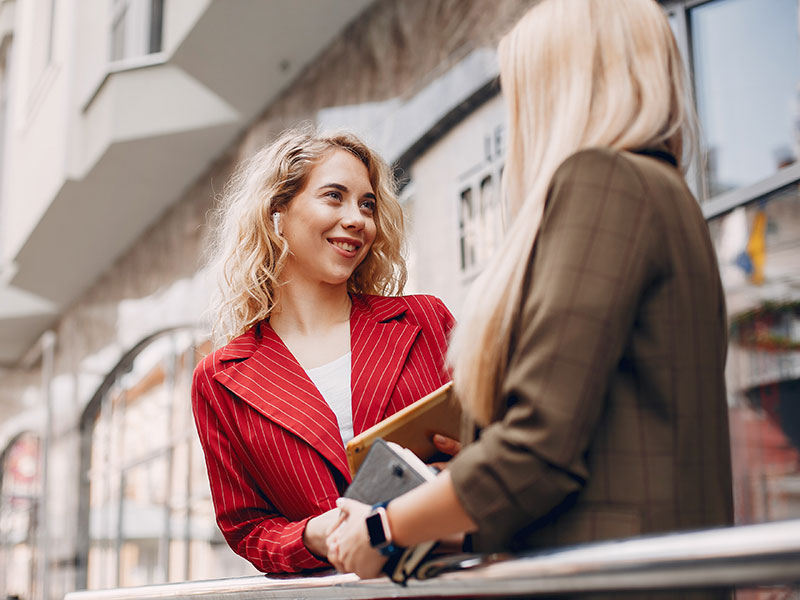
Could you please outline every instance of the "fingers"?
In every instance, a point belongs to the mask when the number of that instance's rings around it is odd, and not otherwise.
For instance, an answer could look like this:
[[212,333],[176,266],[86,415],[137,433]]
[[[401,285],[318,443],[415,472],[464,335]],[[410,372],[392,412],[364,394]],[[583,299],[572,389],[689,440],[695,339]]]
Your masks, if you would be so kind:
[[340,497],[336,501],[336,505],[340,510],[342,515],[347,518],[350,514],[360,503],[354,500]]
[[452,456],[457,454],[461,450],[462,444],[456,440],[440,434],[435,434],[432,440],[438,451],[448,454]]
[[[328,561],[339,571],[344,572],[343,557],[341,550],[341,532],[338,527],[339,523],[337,523],[337,526],[330,530],[326,537],[327,555]],[[344,520],[343,513],[340,513],[340,522]]]
[[325,536],[330,536],[339,526],[342,523],[346,520],[346,515],[342,512],[340,512],[337,518],[333,523],[329,525],[325,532]]
[[339,497],[336,502],[340,514],[335,527],[329,530],[326,540],[328,561],[340,572],[354,572],[361,576],[374,576],[379,572],[384,558],[370,546],[364,520],[370,509],[369,505],[353,500]]
[[326,542],[328,548],[327,559],[336,570],[344,572],[343,566],[341,560],[341,554],[338,539],[329,537]]

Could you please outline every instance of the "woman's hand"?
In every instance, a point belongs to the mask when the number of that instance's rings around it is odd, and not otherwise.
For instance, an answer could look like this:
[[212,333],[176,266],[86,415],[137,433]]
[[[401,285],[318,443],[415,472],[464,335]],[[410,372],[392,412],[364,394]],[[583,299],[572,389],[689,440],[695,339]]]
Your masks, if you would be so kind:
[[[434,434],[432,441],[438,452],[444,454],[449,455],[451,458],[457,454],[461,450],[462,445],[459,441],[441,434]],[[429,464],[434,467],[435,467],[440,471],[447,467],[447,461],[438,461]]]
[[325,559],[328,555],[328,550],[326,539],[330,531],[334,529],[340,520],[341,511],[337,508],[333,508],[308,520],[303,533],[303,542],[310,552],[316,556]]
[[355,572],[360,578],[373,578],[379,575],[387,559],[370,545],[365,521],[371,509],[368,505],[350,499],[338,498],[337,507],[341,510],[342,516],[341,522],[330,534],[327,539],[328,559],[339,572]]
[[438,451],[451,456],[454,456],[460,452],[462,445],[459,441],[440,434],[435,434],[432,439],[433,442]]

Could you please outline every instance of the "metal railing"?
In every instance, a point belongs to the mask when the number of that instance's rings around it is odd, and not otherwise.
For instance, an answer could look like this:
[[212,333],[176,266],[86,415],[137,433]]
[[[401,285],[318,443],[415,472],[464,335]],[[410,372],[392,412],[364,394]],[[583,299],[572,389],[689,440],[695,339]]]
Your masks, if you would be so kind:
[[690,590],[786,584],[800,584],[800,519],[787,521],[635,538],[590,544],[546,552],[508,557],[467,556],[442,560],[437,566],[446,569],[434,578],[409,581],[407,586],[394,585],[387,578],[360,580],[354,575],[331,574],[312,577],[262,576],[191,582],[96,591],[84,591],[67,594],[65,600],[124,600],[128,599],[211,600],[242,600],[304,598],[348,599],[482,596],[503,597],[655,590]]

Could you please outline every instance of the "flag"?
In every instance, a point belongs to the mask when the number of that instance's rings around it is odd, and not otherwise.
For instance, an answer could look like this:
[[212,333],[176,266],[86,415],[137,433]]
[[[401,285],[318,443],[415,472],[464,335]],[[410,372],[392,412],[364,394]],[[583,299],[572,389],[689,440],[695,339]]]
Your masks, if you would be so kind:
[[767,219],[763,204],[758,210],[754,218],[749,238],[744,251],[740,253],[736,260],[737,265],[744,270],[751,282],[756,285],[761,285],[764,281],[764,269],[766,254],[766,246],[765,239]]

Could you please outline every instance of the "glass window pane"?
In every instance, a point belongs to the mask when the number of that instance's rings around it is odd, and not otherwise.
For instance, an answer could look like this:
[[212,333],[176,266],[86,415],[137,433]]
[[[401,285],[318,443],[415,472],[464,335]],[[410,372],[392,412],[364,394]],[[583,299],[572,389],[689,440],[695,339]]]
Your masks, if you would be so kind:
[[726,374],[729,395],[736,518],[741,523],[800,517],[800,243],[800,184],[796,183],[776,191],[764,198],[709,222],[719,259],[722,278],[726,291],[730,329],[730,340]]
[[163,0],[151,0],[151,12],[149,34],[149,53],[156,53],[161,51],[162,45],[163,23]]
[[171,434],[173,439],[178,440],[194,434],[194,424],[190,401],[191,388],[194,365],[194,347],[190,346],[187,350],[183,352],[175,360],[174,388],[172,394]]
[[798,38],[798,0],[715,0],[692,8],[689,13],[696,98],[703,136],[707,197],[753,183],[796,161],[798,152],[798,84],[800,80],[800,42]]
[[121,438],[124,448],[122,455],[125,464],[132,464],[156,451],[160,451],[169,446],[170,440],[169,434],[171,397],[167,379],[171,357],[168,344],[160,343],[152,349],[162,351],[155,354],[157,360],[153,360],[153,353],[145,351],[137,357],[129,374],[123,379],[122,384],[126,387],[124,413],[124,434]]
[[480,181],[480,211],[479,242],[479,260],[482,265],[486,265],[494,253],[498,248],[503,237],[503,227],[499,188],[497,181],[490,172]]
[[24,434],[15,441],[4,454],[4,459],[0,467],[2,471],[2,487],[0,491],[0,562],[0,582],[4,583],[4,591],[7,597],[31,598],[36,592],[35,579],[37,572],[35,549],[37,542],[37,522],[41,481],[39,465],[39,439],[31,434]]
[[121,419],[115,415],[115,407],[124,406],[123,395],[118,387],[113,387],[104,402],[94,429],[89,475],[90,490],[88,581],[91,589],[115,587],[117,581],[116,554],[116,545],[118,534],[119,457],[121,448],[119,444]]
[[190,399],[191,377],[197,360],[212,349],[209,342],[203,342],[198,348],[190,331],[158,338],[142,350],[115,383],[104,398],[92,432],[90,478],[90,541],[88,561],[88,586],[95,589],[252,574],[256,572],[248,563],[234,554],[224,541],[216,525],[202,451],[194,428]]
[[465,271],[473,267],[475,260],[475,252],[473,234],[473,216],[472,191],[471,187],[463,190],[460,196],[461,200],[459,213],[460,219],[461,243],[461,268]]
[[122,0],[114,2],[111,26],[111,61],[142,56],[159,52],[162,46],[163,20],[163,0]]
[[169,582],[180,582],[188,579],[188,568],[189,564],[188,547],[186,540],[180,527],[182,523],[186,523],[188,519],[186,515],[186,511],[173,511],[172,518],[173,531],[169,546]]
[[167,540],[166,520],[168,459],[165,455],[139,465],[126,471],[124,481],[122,524],[123,541],[120,551],[120,586],[136,586],[163,582],[167,579],[162,565],[167,561],[163,554],[166,550],[165,544]]

